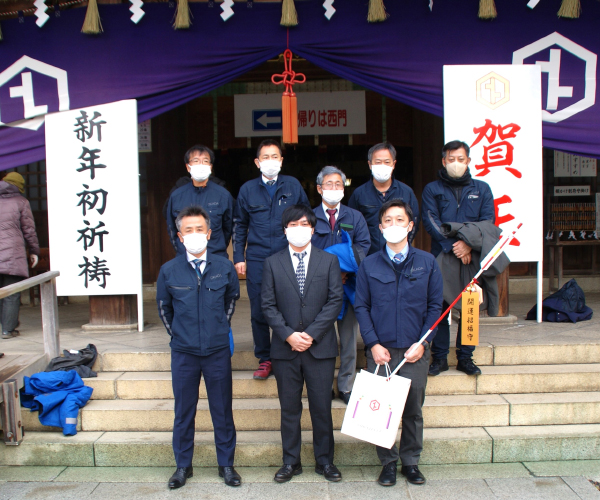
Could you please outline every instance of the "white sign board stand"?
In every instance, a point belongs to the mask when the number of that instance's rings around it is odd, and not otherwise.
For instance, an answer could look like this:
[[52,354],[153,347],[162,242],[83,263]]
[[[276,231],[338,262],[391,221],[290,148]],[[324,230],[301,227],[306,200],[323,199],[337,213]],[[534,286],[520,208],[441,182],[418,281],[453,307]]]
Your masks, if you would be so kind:
[[112,295],[137,294],[138,330],[143,332],[143,310],[139,184],[137,106],[135,99],[46,115],[46,155],[49,238],[52,269],[60,271],[61,275],[57,279],[57,293],[64,296],[89,295]]
[[506,251],[511,262],[537,262],[537,321],[541,322],[543,243],[543,177],[542,144],[541,69],[538,65],[470,65],[466,66],[443,66],[444,88],[444,111],[445,141],[462,140],[471,147],[470,171],[473,178],[487,182],[490,186],[494,196],[496,223],[503,231],[512,231],[520,222],[524,225]]

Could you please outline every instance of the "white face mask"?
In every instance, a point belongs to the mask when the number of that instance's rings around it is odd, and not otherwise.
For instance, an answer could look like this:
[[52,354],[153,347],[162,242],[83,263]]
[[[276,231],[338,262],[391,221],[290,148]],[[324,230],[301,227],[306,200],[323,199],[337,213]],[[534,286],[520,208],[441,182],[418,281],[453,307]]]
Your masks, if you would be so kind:
[[337,205],[341,201],[344,196],[344,190],[322,190],[322,197],[325,202],[331,205]]
[[390,243],[394,244],[399,243],[406,239],[408,234],[408,226],[405,227],[401,226],[394,225],[383,228],[383,235],[385,240]]
[[191,254],[196,255],[202,253],[206,248],[208,239],[207,234],[203,233],[191,233],[183,236],[183,243],[187,251]]
[[259,162],[261,172],[265,177],[272,178],[278,175],[281,169],[282,162],[277,160],[265,160]]
[[449,176],[453,178],[460,178],[464,175],[466,171],[468,166],[465,164],[461,163],[454,161],[456,162],[448,163],[446,165],[446,169]]
[[312,227],[297,226],[295,227],[290,227],[286,228],[286,235],[288,242],[292,245],[296,247],[303,247],[308,244],[311,240],[312,234]]
[[388,181],[392,175],[393,167],[388,166],[384,165],[372,165],[371,167],[373,176],[377,181],[382,183]]
[[190,169],[190,174],[192,179],[198,182],[202,182],[206,180],[211,174],[211,165],[199,164],[197,165],[189,165]]

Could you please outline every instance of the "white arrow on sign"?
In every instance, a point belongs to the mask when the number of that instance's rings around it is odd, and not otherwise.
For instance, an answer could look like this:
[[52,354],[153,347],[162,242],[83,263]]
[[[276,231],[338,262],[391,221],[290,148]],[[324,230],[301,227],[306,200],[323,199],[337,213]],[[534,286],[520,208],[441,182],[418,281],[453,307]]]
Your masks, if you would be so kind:
[[267,128],[267,125],[273,123],[281,123],[281,118],[280,116],[270,117],[267,116],[267,113],[264,113],[261,117],[256,120],[259,123],[264,127]]

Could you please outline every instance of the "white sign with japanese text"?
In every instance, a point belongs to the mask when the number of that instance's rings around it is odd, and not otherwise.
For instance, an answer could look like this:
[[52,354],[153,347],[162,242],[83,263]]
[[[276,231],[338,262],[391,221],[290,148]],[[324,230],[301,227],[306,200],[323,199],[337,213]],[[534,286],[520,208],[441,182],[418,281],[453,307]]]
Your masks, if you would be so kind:
[[554,186],[554,196],[590,196],[590,185],[586,186]]
[[[298,135],[323,135],[366,134],[366,116],[365,91],[334,91],[332,92],[305,92],[296,93],[298,110]],[[282,93],[271,93],[269,94],[240,94],[234,96],[235,132],[235,137],[276,136],[282,134]]]
[[137,104],[134,99],[46,115],[46,150],[48,211],[51,269],[61,273],[57,280],[57,291],[59,296],[138,294],[138,304],[142,285],[139,185]]
[[503,231],[512,230],[520,223],[524,224],[505,252],[512,262],[540,262],[543,257],[543,188],[541,86],[541,68],[537,65],[467,65],[461,66],[443,66],[444,90],[444,113],[445,141],[462,140],[471,147],[470,171],[473,178],[489,183],[494,196],[496,223]]

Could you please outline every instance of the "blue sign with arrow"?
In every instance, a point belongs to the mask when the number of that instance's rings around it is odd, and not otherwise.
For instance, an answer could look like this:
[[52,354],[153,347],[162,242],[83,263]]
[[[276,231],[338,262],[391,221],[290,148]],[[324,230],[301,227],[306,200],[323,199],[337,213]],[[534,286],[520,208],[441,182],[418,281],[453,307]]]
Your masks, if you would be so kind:
[[261,110],[252,110],[252,126],[254,131],[271,130],[282,130],[282,109],[269,109],[267,110],[263,109]]

